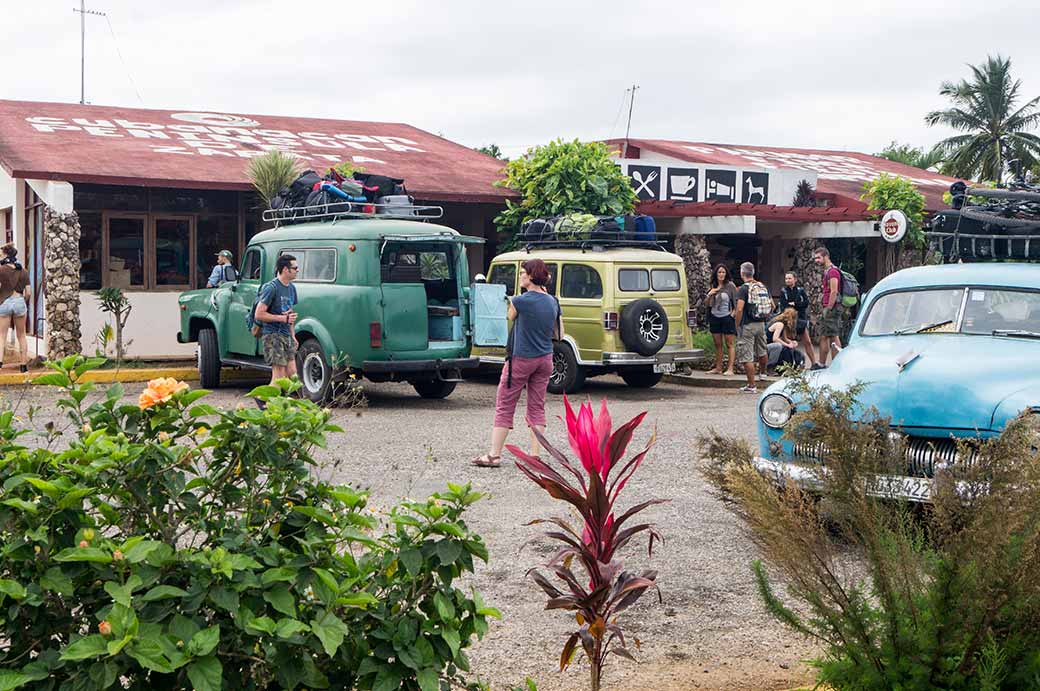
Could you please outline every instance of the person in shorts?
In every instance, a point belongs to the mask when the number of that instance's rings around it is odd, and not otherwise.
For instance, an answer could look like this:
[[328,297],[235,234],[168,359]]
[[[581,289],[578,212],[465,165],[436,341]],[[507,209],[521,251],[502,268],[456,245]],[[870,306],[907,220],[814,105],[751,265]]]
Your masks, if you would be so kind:
[[831,261],[829,251],[825,246],[814,249],[814,262],[823,269],[823,291],[822,295],[823,311],[817,325],[817,331],[820,339],[819,350],[819,360],[811,369],[825,369],[832,348],[836,351],[841,350],[840,333],[842,328],[844,316],[844,309],[840,299],[841,272]]
[[816,356],[815,351],[808,328],[809,321],[808,314],[809,299],[803,287],[798,284],[798,276],[793,272],[786,272],[785,277],[785,284],[780,293],[778,304],[778,308],[781,313],[790,308],[794,308],[797,313],[796,339],[801,345],[809,359],[811,365],[816,365]]
[[[11,243],[0,248],[4,260],[0,262],[0,337],[0,351],[4,350],[10,328],[15,328],[20,359],[19,366],[22,372],[27,371],[27,361],[28,353],[26,329],[27,301],[30,293],[28,273],[17,260],[17,250]],[[0,367],[3,366],[3,352],[0,352]]]
[[756,378],[756,361],[761,375],[766,373],[768,362],[765,321],[770,317],[772,302],[764,285],[755,280],[755,266],[749,262],[744,262],[739,269],[743,283],[737,292],[736,307],[734,316],[738,332],[736,347],[736,358],[743,366],[747,379],[747,385],[741,388],[742,393],[757,393]]
[[[713,270],[710,289],[704,302],[708,309],[708,317],[709,331],[712,335],[715,347],[715,366],[709,373],[732,375],[735,362],[736,325],[733,316],[735,308],[737,290],[725,265],[719,264]],[[728,353],[727,369],[723,371],[724,342]]]
[[297,374],[295,356],[297,345],[294,330],[296,315],[294,308],[298,301],[296,288],[294,284],[298,271],[298,264],[295,255],[281,254],[276,261],[276,278],[263,286],[260,290],[255,316],[255,320],[261,324],[261,338],[265,362],[272,367],[272,383],[281,378],[289,378]]

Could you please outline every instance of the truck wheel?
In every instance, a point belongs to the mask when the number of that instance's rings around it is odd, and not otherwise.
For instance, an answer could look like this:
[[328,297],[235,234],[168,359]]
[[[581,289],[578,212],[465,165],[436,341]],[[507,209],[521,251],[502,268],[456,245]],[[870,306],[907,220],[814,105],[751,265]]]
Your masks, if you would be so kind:
[[205,389],[214,389],[220,387],[220,374],[221,364],[216,333],[214,328],[201,328],[198,334],[197,363],[200,379],[200,386]]
[[631,350],[643,356],[655,355],[666,343],[669,333],[669,322],[663,307],[655,300],[648,298],[640,298],[625,306],[620,317],[620,332],[623,343]]
[[412,386],[420,396],[425,399],[443,399],[450,395],[456,387],[456,382],[449,382],[437,380],[412,381]]
[[325,401],[329,393],[332,379],[332,371],[319,342],[315,338],[310,338],[301,343],[296,355],[298,373],[302,384],[301,393],[308,399],[316,403],[321,403]]
[[[586,376],[585,368],[578,363],[574,353],[570,346],[562,342],[553,342],[553,368],[547,388],[549,392],[555,394],[572,393],[578,390],[583,386]],[[504,366],[508,367],[508,363]]]
[[651,388],[661,381],[663,374],[654,372],[652,366],[632,366],[619,368],[619,374],[628,386],[635,388]]

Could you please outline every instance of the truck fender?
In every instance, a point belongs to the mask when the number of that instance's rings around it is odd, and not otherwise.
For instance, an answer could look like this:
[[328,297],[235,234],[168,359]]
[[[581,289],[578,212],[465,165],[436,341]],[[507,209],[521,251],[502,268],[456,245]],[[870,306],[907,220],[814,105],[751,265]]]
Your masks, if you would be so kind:
[[304,335],[315,338],[321,346],[330,365],[344,364],[335,362],[339,354],[335,349],[334,342],[331,336],[325,327],[317,320],[311,317],[307,317],[299,320],[295,325],[295,330],[298,340],[302,341]]

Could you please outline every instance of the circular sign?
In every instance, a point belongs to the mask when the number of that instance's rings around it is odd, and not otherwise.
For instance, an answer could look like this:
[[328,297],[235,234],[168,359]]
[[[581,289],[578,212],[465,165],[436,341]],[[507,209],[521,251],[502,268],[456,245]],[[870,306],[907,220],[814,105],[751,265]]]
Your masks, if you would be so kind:
[[886,241],[892,243],[897,243],[905,236],[907,228],[907,220],[905,214],[898,210],[890,210],[884,214],[880,222],[880,227],[882,238]]
[[169,116],[174,119],[198,124],[228,127],[256,127],[261,123],[245,117],[224,114],[204,113],[190,113],[174,113]]

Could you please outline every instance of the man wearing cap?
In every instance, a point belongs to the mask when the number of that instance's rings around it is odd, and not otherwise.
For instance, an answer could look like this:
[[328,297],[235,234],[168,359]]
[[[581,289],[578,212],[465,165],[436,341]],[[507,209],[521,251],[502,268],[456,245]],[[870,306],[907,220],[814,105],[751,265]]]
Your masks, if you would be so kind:
[[217,253],[217,263],[214,267],[207,281],[206,288],[215,288],[227,282],[231,282],[237,280],[238,276],[236,271],[232,264],[233,256],[230,250],[224,249]]

